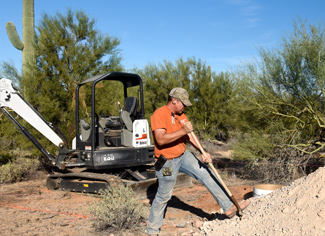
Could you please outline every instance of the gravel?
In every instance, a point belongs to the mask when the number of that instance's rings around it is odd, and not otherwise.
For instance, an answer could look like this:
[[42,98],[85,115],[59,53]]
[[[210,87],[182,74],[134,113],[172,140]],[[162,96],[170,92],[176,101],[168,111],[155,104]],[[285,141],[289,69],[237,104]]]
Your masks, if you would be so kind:
[[244,214],[241,218],[235,216],[233,219],[205,221],[200,228],[200,235],[217,235],[221,236],[225,235],[229,236],[234,235],[286,235],[290,236],[297,235],[325,235],[325,169],[323,166],[313,173],[305,177],[299,179],[286,186],[280,188],[270,194],[263,197],[251,198],[251,204],[245,209]]

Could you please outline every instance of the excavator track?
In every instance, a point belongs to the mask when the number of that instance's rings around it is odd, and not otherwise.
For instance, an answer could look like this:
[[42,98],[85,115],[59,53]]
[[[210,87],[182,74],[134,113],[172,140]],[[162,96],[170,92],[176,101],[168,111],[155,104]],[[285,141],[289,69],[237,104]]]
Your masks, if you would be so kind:
[[[158,183],[157,182],[157,178],[151,178],[138,181],[129,180],[123,179],[115,175],[108,174],[90,173],[86,172],[84,173],[74,173],[52,174],[47,177],[46,185],[49,190],[55,190],[75,192],[89,193],[98,194],[101,189],[106,189],[110,186],[115,186],[119,184],[124,184],[132,188],[139,199],[145,199],[154,196],[157,190]],[[175,188],[188,187],[192,185],[192,178],[185,174],[180,173],[177,178]]]
[[46,185],[48,189],[53,190],[70,191],[75,192],[94,193],[98,193],[100,189],[105,189],[109,186],[113,186],[122,182],[120,178],[114,175],[105,174],[91,173],[64,173],[62,174],[52,174],[47,177]]

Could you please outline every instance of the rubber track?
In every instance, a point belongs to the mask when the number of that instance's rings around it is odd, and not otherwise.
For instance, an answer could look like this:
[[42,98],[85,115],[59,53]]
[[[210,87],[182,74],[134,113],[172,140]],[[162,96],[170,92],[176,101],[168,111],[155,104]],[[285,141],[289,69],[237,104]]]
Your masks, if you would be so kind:
[[91,180],[99,180],[107,182],[110,186],[113,183],[121,183],[123,182],[118,176],[106,174],[91,173],[87,172],[89,173],[75,173],[57,174],[52,174],[47,177],[50,178],[54,179],[59,178],[76,178]]

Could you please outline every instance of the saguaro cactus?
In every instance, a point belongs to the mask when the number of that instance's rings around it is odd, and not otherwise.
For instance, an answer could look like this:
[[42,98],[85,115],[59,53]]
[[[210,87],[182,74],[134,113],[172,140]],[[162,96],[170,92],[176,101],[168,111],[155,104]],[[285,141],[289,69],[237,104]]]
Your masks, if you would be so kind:
[[28,75],[31,71],[31,66],[35,63],[34,56],[35,33],[34,24],[34,0],[23,0],[23,43],[20,39],[15,26],[12,22],[7,22],[6,27],[7,33],[11,42],[17,49],[22,51],[23,64],[22,69],[23,67],[23,78]]

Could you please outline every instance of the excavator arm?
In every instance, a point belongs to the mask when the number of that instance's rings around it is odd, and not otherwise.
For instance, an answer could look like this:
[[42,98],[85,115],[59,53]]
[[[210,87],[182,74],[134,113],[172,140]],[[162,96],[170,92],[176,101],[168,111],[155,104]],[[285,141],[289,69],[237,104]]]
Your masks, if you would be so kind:
[[22,126],[8,110],[7,108],[11,109],[31,125],[48,139],[55,145],[61,148],[66,147],[67,143],[62,133],[58,130],[62,137],[61,137],[53,130],[54,126],[50,123],[46,122],[46,120],[38,113],[36,109],[29,104],[21,95],[17,89],[12,85],[12,81],[5,78],[0,78],[0,110],[27,138],[31,140],[36,147],[47,157],[54,163],[55,159],[49,152],[42,147],[42,146],[26,128]]

